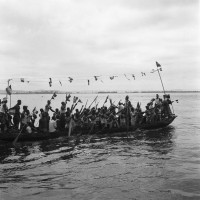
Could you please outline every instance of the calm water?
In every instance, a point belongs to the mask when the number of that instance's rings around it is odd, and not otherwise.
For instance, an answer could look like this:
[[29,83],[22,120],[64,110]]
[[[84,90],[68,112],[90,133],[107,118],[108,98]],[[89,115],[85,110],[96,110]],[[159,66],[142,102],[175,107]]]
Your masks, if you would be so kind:
[[[165,199],[200,199],[200,94],[171,94],[172,99],[179,99],[179,103],[174,104],[174,108],[175,112],[178,116],[171,126],[159,130],[139,132],[123,138],[117,137],[92,138],[92,136],[86,136],[80,139],[69,140],[65,137],[52,140],[32,143],[28,142],[24,143],[18,143],[16,148],[12,144],[0,142],[0,200],[15,199],[32,199],[36,200],[41,199],[96,199],[156,199],[160,200]],[[12,106],[20,98],[24,105],[28,105],[30,110],[37,106],[38,110],[43,107],[51,95],[12,95]],[[154,94],[130,94],[130,98],[134,106],[140,100],[143,108],[149,100],[155,96]],[[52,108],[60,107],[60,102],[65,99],[65,95],[59,95],[52,102]],[[88,98],[90,104],[94,98],[95,94],[79,95],[84,104]],[[112,99],[117,102],[121,99],[124,99],[125,94],[111,94]],[[106,94],[100,94],[98,99],[100,105],[106,99]]]

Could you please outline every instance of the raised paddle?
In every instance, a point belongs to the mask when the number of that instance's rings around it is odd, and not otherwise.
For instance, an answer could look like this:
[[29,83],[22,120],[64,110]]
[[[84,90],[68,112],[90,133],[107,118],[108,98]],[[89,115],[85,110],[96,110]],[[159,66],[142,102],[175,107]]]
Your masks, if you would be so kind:
[[68,133],[68,137],[70,137],[72,129],[72,118],[70,118],[69,126]]
[[89,110],[92,105],[96,100],[98,96],[98,94],[93,101],[88,108],[89,108]]
[[15,147],[15,145],[18,139],[21,134],[23,129],[24,129],[25,125],[24,123],[24,125],[19,133],[15,139],[12,143]]

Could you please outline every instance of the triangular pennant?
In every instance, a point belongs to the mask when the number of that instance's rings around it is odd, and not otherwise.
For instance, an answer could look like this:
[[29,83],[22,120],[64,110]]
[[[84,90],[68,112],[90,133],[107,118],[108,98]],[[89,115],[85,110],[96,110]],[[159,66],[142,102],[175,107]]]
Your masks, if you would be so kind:
[[156,60],[156,63],[157,67],[161,67],[161,66]]

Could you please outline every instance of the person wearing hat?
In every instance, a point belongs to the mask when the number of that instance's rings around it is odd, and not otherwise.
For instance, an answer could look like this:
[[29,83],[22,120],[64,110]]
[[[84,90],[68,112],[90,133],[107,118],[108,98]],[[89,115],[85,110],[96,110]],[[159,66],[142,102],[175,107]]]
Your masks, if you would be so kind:
[[13,120],[14,126],[17,130],[18,129],[20,121],[20,114],[21,116],[20,111],[21,100],[17,100],[17,104],[13,107],[9,109],[12,110],[10,109],[14,110],[14,115]]
[[7,113],[8,111],[7,102],[7,98],[5,97],[1,103],[0,110],[0,119],[1,127],[1,131],[4,132],[6,125],[7,127],[7,129],[9,125]]

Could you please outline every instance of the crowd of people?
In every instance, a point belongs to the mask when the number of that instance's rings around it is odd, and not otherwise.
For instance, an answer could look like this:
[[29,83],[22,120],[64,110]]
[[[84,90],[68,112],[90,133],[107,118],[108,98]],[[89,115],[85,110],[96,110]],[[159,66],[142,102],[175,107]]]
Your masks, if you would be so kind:
[[[105,101],[101,107],[98,107],[98,102],[96,105],[96,98],[87,108],[87,101],[85,105],[82,105],[80,109],[76,108],[77,104],[83,102],[77,97],[73,97],[72,101],[73,101],[72,105],[68,107],[68,102],[70,101],[71,95],[66,95],[66,100],[61,103],[60,110],[58,107],[54,110],[51,106],[51,100],[56,97],[55,93],[52,98],[52,99],[47,101],[46,107],[40,109],[40,114],[35,107],[31,113],[28,109],[28,106],[23,106],[21,112],[21,100],[18,100],[15,106],[9,109],[7,105],[7,100],[5,97],[0,103],[0,128],[1,132],[5,132],[8,129],[12,128],[20,130],[23,132],[31,133],[35,131],[46,132],[65,131],[63,130],[86,129],[90,131],[95,129],[100,130],[106,128],[110,129],[114,127],[129,127],[149,123],[149,124],[158,122],[173,115],[170,108],[170,104],[173,102],[170,99],[170,95],[163,95],[163,100],[157,93],[155,98],[151,99],[151,100],[146,106],[144,111],[142,111],[139,101],[135,108],[129,99],[129,96],[126,96],[124,102],[119,101],[117,105],[114,104],[111,99],[107,96]],[[105,106],[105,103],[109,100],[110,102],[110,106]],[[50,111],[53,112],[53,116],[50,118]],[[35,124],[37,117],[39,124]]]

